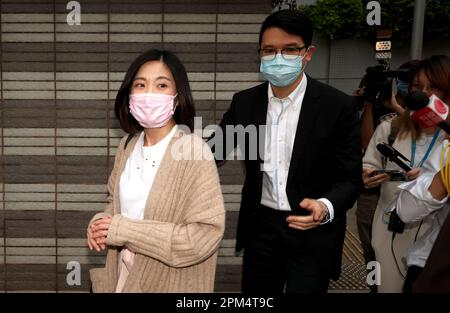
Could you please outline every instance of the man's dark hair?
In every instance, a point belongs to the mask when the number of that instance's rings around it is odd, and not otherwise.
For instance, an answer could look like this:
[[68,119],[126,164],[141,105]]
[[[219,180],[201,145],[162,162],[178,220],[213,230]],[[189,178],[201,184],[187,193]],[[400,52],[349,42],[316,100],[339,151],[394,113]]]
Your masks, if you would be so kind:
[[279,28],[292,35],[301,36],[306,46],[308,47],[311,45],[313,34],[313,25],[311,20],[304,14],[296,10],[288,10],[281,10],[273,13],[266,18],[262,25],[259,36],[259,45],[261,45],[262,38],[265,31],[269,28],[274,27]]
[[186,125],[192,132],[194,124],[195,109],[187,74],[183,65],[176,55],[168,51],[162,50],[152,49],[138,56],[130,66],[124,78],[121,86],[117,94],[115,102],[115,114],[120,123],[121,128],[127,133],[132,135],[143,130],[143,128],[130,113],[129,104],[129,96],[131,89],[132,82],[141,66],[147,62],[152,61],[162,61],[169,69],[174,77],[177,92],[178,104],[174,114],[174,119],[177,124]]

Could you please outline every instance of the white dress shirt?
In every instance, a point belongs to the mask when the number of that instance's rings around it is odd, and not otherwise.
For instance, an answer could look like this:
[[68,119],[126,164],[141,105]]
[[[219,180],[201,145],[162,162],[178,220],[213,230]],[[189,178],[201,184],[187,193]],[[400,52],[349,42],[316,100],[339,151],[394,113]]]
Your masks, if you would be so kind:
[[153,146],[144,146],[144,132],[142,132],[135,146],[133,151],[128,159],[123,172],[120,178],[120,201],[121,215],[133,219],[143,219],[146,202],[155,177],[165,152],[170,141],[177,129],[176,124],[167,136]]
[[[293,148],[300,112],[307,85],[307,76],[303,74],[303,78],[298,86],[288,97],[281,99],[275,97],[270,84],[268,86],[268,107],[266,121],[265,148],[264,154],[263,177],[262,193],[261,204],[274,209],[284,211],[291,211],[291,209],[286,192],[286,188],[287,180]],[[322,198],[318,200],[323,202],[327,206],[330,216],[330,222],[334,215],[333,206],[328,199]]]

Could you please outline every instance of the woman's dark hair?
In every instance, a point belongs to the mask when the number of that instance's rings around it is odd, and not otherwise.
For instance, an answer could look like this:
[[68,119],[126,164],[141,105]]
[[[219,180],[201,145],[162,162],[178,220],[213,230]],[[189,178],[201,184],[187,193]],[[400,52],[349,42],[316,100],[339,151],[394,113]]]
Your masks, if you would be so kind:
[[[433,87],[440,90],[443,94],[443,102],[449,102],[450,84],[450,57],[443,55],[435,55],[422,60],[417,63],[417,61],[411,61],[414,69],[414,76],[423,71],[430,83]],[[410,133],[412,138],[416,139],[421,136],[422,130],[418,123],[414,122],[410,116],[410,111],[406,110],[397,120],[396,123],[398,123],[400,129],[399,136],[401,139]],[[412,78],[410,82],[411,85]]]
[[274,27],[279,28],[292,35],[301,36],[307,48],[311,45],[313,34],[313,25],[311,20],[305,15],[297,10],[292,10],[288,9],[286,10],[281,10],[273,13],[266,18],[263,23],[260,31],[259,38],[259,45],[261,45],[262,38],[265,31],[269,28]]
[[121,128],[127,133],[133,135],[143,130],[143,128],[130,113],[129,106],[129,97],[133,80],[142,65],[150,61],[161,61],[168,67],[174,77],[176,88],[178,95],[178,105],[175,110],[174,117],[176,123],[186,125],[192,132],[194,125],[195,108],[186,71],[180,60],[171,52],[162,50],[152,49],[138,56],[131,64],[126,74],[116,97],[115,104],[115,114],[120,123]]
[[434,55],[421,61],[420,66],[419,64],[418,72],[422,71],[428,79],[430,83],[430,85],[439,90],[443,93],[443,101],[448,103],[450,99],[450,57],[443,55]]

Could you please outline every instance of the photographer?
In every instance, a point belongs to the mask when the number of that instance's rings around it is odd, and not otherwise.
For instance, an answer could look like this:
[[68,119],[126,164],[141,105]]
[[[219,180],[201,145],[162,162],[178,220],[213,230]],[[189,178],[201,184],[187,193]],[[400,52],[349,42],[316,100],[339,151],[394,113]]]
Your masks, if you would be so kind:
[[[438,144],[438,148],[434,150],[425,164],[423,172],[416,181],[404,184],[400,188],[402,190],[397,201],[397,212],[402,221],[406,223],[416,222],[425,223],[428,221],[432,222],[431,226],[420,236],[408,250],[406,256],[406,261],[408,268],[404,286],[404,292],[409,293],[413,284],[423,269],[433,247],[434,243],[449,212],[450,207],[447,203],[448,197],[448,189],[444,186],[449,183],[447,172],[441,163],[441,158],[442,152],[446,147],[448,141]],[[414,84],[429,95],[434,94],[447,103],[450,101],[450,58],[447,56],[433,56],[421,62],[421,67]],[[448,167],[448,153],[446,161]],[[444,172],[444,180],[441,173]]]
[[[382,121],[402,114],[405,110],[405,98],[409,91],[409,87],[419,62],[418,60],[411,60],[401,65],[397,70],[402,71],[401,75],[392,81],[392,93],[390,99],[380,101],[369,94],[374,85],[378,85],[381,81],[387,83],[386,78],[379,77],[378,73],[374,74],[368,69],[368,73],[362,80],[358,89],[352,93],[357,99],[358,104],[361,111],[361,133],[363,149],[367,149],[368,144],[373,135],[375,129]],[[373,75],[377,78],[372,78]]]
[[[419,62],[420,61],[414,60],[406,63],[400,66],[399,70],[405,70],[404,76],[398,78],[396,83],[393,90],[391,100],[376,103],[372,103],[373,99],[364,96],[366,77],[362,80],[361,84],[363,87],[355,91],[354,95],[357,95],[358,102],[363,103],[363,110],[361,118],[362,136],[366,142],[364,148],[366,149],[373,134],[374,125],[381,123],[385,120],[384,127],[388,129],[388,134],[382,135],[379,140],[387,142],[392,119],[405,111],[404,106],[405,98],[409,91],[409,87]],[[363,189],[357,203],[356,215],[358,232],[361,242],[366,263],[375,260],[375,252],[373,251],[371,242],[372,238],[372,224],[374,215],[380,192],[380,187],[373,187],[369,189]],[[371,286],[372,291],[376,293],[376,286]],[[371,148],[375,149],[377,143]],[[374,153],[379,153],[375,150]]]

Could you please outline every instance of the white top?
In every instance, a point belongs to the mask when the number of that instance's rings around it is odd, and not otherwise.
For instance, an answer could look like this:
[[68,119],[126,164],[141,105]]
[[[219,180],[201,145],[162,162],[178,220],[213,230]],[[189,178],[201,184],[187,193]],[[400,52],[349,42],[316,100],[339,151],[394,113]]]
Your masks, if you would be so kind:
[[[291,209],[286,192],[286,186],[292,153],[298,122],[303,100],[307,86],[307,76],[303,74],[303,78],[297,87],[287,98],[281,99],[275,97],[270,84],[268,86],[268,107],[266,121],[266,126],[263,177],[262,193],[261,204],[274,209],[284,211],[291,211]],[[330,220],[332,220],[334,214],[333,206],[329,200],[322,198],[317,199],[325,203],[330,214]]]
[[[404,171],[395,162],[387,161],[375,147],[380,143],[387,143],[391,130],[392,119],[381,122],[376,129],[369,143],[363,158],[363,168],[394,170]],[[398,186],[403,182],[395,181],[386,181],[381,186],[380,196],[378,201],[377,208],[384,211],[389,208],[397,196],[399,191]],[[422,132],[420,137],[416,141],[416,147],[414,165],[411,166],[410,162],[404,161],[408,166],[414,167],[418,167],[425,155],[432,141],[434,134],[426,134]],[[409,133],[406,137],[402,138],[398,135],[392,145],[394,149],[398,151],[411,161],[412,159],[412,141],[411,136]],[[440,132],[432,151],[437,149],[441,151],[440,144],[445,136],[445,132],[441,131]],[[417,222],[407,226],[406,229],[415,229]],[[425,226],[424,224],[421,229],[424,230]],[[381,216],[386,223],[382,214]],[[420,172],[423,173],[423,168]]]
[[153,146],[144,146],[144,132],[142,132],[133,150],[128,159],[123,172],[120,178],[120,202],[121,214],[126,217],[133,219],[143,219],[145,206],[152,185],[160,164],[170,141],[177,129],[176,124],[167,136]]
[[435,144],[439,147],[435,148],[423,165],[422,172],[416,180],[400,185],[401,190],[397,203],[397,212],[400,217],[405,223],[422,220],[426,218],[432,218],[432,225],[414,244],[407,252],[406,259],[408,266],[416,265],[414,266],[424,267],[435,241],[446,218],[450,210],[450,206],[447,202],[448,196],[440,201],[434,199],[428,189],[431,184],[435,174],[440,170],[440,159],[441,153],[448,141],[444,140]]

